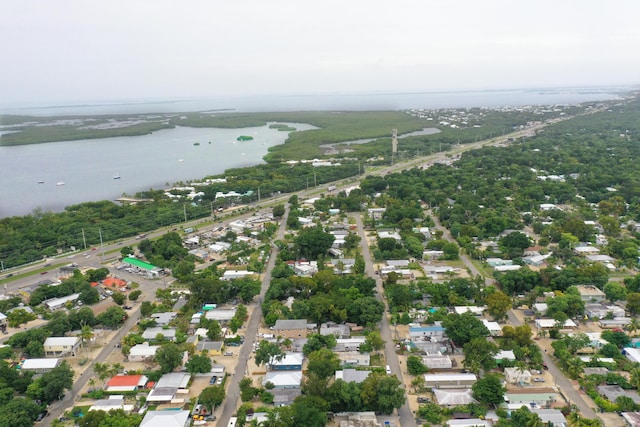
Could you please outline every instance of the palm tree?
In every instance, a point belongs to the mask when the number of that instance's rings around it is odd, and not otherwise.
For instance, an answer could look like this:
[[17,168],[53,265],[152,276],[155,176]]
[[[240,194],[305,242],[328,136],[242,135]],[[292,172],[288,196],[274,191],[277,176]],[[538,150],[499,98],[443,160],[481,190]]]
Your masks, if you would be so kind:
[[85,350],[85,355],[87,354],[86,352],[86,348],[84,345],[85,341],[90,340],[94,337],[94,333],[92,327],[89,325],[83,325],[81,329],[79,336],[81,339],[81,345]]
[[626,329],[632,336],[634,333],[634,332],[640,329],[640,320],[634,317],[626,327]]

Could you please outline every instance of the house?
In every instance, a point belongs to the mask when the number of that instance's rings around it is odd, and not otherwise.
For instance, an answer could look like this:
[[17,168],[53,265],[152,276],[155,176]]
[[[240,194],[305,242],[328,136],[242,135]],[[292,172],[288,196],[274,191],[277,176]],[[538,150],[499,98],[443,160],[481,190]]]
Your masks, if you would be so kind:
[[583,372],[584,376],[595,375],[606,375],[609,371],[609,369],[605,367],[584,367]]
[[606,295],[600,289],[595,286],[591,285],[577,285],[576,288],[578,291],[582,300],[586,303],[588,302],[593,303],[599,303],[606,299]]
[[[191,379],[191,375],[188,373],[169,373],[162,376],[155,385],[147,397],[147,402],[163,402],[182,403],[188,399],[188,385]],[[186,397],[178,398],[176,397],[179,393]]]
[[47,357],[53,357],[76,356],[76,353],[80,345],[80,337],[48,337],[43,344],[45,355]]
[[337,259],[331,259],[331,265],[333,266],[333,270],[335,274],[351,274],[355,265],[356,261],[354,258],[341,258]]
[[561,402],[561,398],[558,393],[554,388],[548,387],[535,388],[529,387],[525,387],[521,388],[515,388],[509,389],[505,395],[505,402],[507,402],[510,408],[518,409],[522,406],[527,406],[531,409],[537,406],[542,407],[548,407],[555,401]]
[[353,336],[355,337],[345,338],[346,339],[338,338],[336,341],[336,345],[333,350],[335,352],[344,352],[359,351],[359,346],[366,341],[366,337],[362,336]]
[[502,364],[506,361],[515,361],[516,357],[513,351],[511,350],[500,350],[495,356],[494,358],[498,364]]
[[361,353],[356,351],[354,352],[342,352],[336,353],[341,362],[341,366],[353,366],[366,367],[370,366],[370,353]]
[[203,341],[199,341],[196,345],[196,350],[201,351],[207,350],[208,355],[213,356],[218,356],[222,355],[223,345],[224,347],[224,341],[209,341],[205,340]]
[[618,385],[601,385],[596,387],[597,392],[606,398],[611,402],[615,402],[618,397],[623,396],[629,397],[633,400],[636,405],[640,403],[640,396],[637,391],[633,390],[625,390]]
[[148,381],[148,377],[144,375],[116,375],[111,378],[108,382],[106,386],[106,392],[124,392],[135,391],[144,389]]
[[444,327],[438,324],[431,326],[423,326],[415,327],[413,326],[409,327],[409,339],[412,341],[425,341],[438,340],[444,337]]
[[165,326],[169,324],[172,320],[176,318],[177,314],[176,312],[163,312],[159,313],[155,313],[151,314],[151,316],[155,321],[157,326]]
[[25,359],[20,366],[20,370],[25,371],[32,371],[36,373],[44,373],[50,371],[61,365],[62,360],[58,358],[53,359],[35,358],[32,359]]
[[219,322],[228,322],[235,316],[236,310],[235,308],[227,309],[220,309],[216,308],[205,312],[205,317],[210,320],[215,320]]
[[625,310],[622,308],[614,305],[594,304],[586,304],[584,311],[585,315],[592,319],[596,318],[603,319],[609,315],[609,312],[613,318],[621,318],[625,317]]
[[130,348],[128,359],[131,362],[142,362],[149,361],[153,360],[157,351],[160,346],[152,346],[147,342],[140,344],[138,344]]
[[433,389],[433,393],[436,401],[438,405],[452,407],[462,405],[467,405],[471,403],[477,403],[477,401],[473,398],[471,389],[467,388],[465,389]]
[[79,298],[80,294],[79,293],[75,293],[64,297],[50,299],[43,302],[44,306],[51,311],[54,311],[65,307],[69,303],[73,304]]
[[278,357],[272,357],[272,358],[269,364],[270,369],[274,371],[301,371],[304,359],[304,355],[301,353],[285,353],[280,360]]
[[520,368],[516,367],[504,368],[505,379],[507,383],[514,384],[530,384],[532,376],[530,371]]
[[[551,329],[555,327],[557,322],[553,319],[544,318],[542,319],[535,319],[535,326],[539,329]],[[564,328],[574,328],[578,326],[571,319],[567,319],[562,326]]]
[[628,347],[624,347],[622,351],[622,354],[626,356],[631,362],[636,363],[640,363],[640,350],[635,348]]
[[294,273],[298,276],[306,277],[310,277],[319,271],[318,270],[317,261],[296,261],[293,265],[293,269]]
[[162,339],[170,341],[175,341],[176,335],[176,328],[169,328],[165,329],[161,327],[150,327],[145,330],[142,334],[142,338],[148,341],[155,340],[160,334],[162,337]]
[[245,270],[225,270],[222,277],[221,276],[221,280],[230,280],[239,279],[254,275],[255,273],[251,271]]
[[444,251],[438,250],[429,250],[427,251],[423,251],[423,259],[428,260],[433,260],[440,259],[444,258]]
[[157,410],[153,411],[147,411],[139,427],[188,427],[191,423],[190,412],[187,410],[170,411],[166,410]]
[[335,378],[336,380],[340,379],[348,383],[349,382],[362,383],[369,375],[372,371],[364,370],[359,370],[347,368],[343,370],[339,370],[335,372]]
[[298,396],[302,394],[300,388],[275,388],[269,391],[274,395],[273,405],[277,407],[291,405]]
[[509,266],[513,265],[513,261],[511,260],[506,260],[498,258],[487,258],[486,261],[488,265],[492,267],[505,266]]
[[425,384],[426,387],[437,388],[460,388],[471,387],[477,380],[476,374],[470,373],[452,373],[442,374],[424,374]]
[[486,308],[485,306],[455,306],[454,309],[455,313],[460,315],[466,313],[466,312],[470,312],[476,316],[481,316],[483,312]]
[[545,264],[546,260],[553,254],[547,254],[545,255],[533,255],[527,256],[522,258],[522,261],[526,264],[535,267],[539,267]]
[[271,371],[266,374],[262,382],[263,387],[266,383],[271,382],[274,386],[274,388],[283,389],[300,388],[301,383],[302,379],[302,371]]
[[556,409],[550,409],[534,408],[530,411],[538,415],[540,419],[545,426],[551,425],[554,427],[564,427],[568,425],[567,420],[560,410]]
[[107,277],[102,281],[102,285],[105,287],[122,291],[125,290],[128,284],[127,281],[120,279],[112,277]]
[[90,405],[89,411],[103,411],[107,412],[113,409],[122,409],[126,413],[130,413],[134,409],[134,405],[130,404],[125,406],[125,400],[123,395],[111,395],[107,399],[97,400],[91,407]]
[[596,247],[588,245],[584,245],[582,246],[578,246],[574,248],[574,253],[577,255],[582,256],[591,255],[595,255],[599,254],[600,250]]
[[623,328],[631,323],[632,319],[628,317],[618,317],[620,318],[608,319],[601,319],[599,322],[600,327],[604,329],[608,329]]
[[368,208],[367,211],[368,216],[373,219],[377,220],[382,219],[383,216],[386,210],[386,208]]
[[533,310],[537,313],[541,315],[545,315],[548,309],[548,304],[546,303],[536,303],[534,304],[533,305]]
[[381,230],[379,231],[378,232],[378,238],[381,239],[387,239],[385,238],[393,239],[397,241],[401,241],[402,239],[399,233],[395,231],[385,231]]
[[489,321],[485,319],[481,319],[484,325],[488,330],[491,336],[498,336],[502,334],[502,329],[498,323],[493,321]]
[[349,338],[351,334],[351,330],[349,326],[345,324],[338,324],[331,322],[321,324],[320,329],[320,334],[324,336],[329,335],[333,335],[337,338]]
[[623,417],[625,421],[627,426],[632,427],[640,427],[640,412],[622,412],[621,415]]
[[288,320],[278,319],[275,324],[274,329],[275,334],[284,338],[290,338],[290,339],[306,337],[307,335],[307,321],[304,319],[292,319]]
[[434,370],[445,369],[451,369],[453,365],[450,357],[439,353],[435,353],[433,354],[428,354],[422,357],[422,362],[430,371]]
[[493,425],[490,421],[477,418],[470,418],[468,419],[452,419],[447,421],[447,426],[450,427],[490,427]]

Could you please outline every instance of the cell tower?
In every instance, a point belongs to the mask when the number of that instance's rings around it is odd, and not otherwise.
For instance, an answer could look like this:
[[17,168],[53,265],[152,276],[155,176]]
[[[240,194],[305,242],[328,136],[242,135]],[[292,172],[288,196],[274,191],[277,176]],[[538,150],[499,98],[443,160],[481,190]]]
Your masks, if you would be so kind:
[[398,141],[397,136],[397,129],[393,129],[392,132],[392,153],[393,155],[397,154]]

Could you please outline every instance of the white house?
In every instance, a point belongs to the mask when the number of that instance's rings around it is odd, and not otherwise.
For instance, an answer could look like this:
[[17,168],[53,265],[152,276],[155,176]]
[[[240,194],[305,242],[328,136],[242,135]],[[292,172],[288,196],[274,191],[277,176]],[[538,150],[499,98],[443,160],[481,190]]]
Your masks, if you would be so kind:
[[302,371],[271,371],[266,374],[262,382],[263,387],[266,383],[271,382],[274,386],[274,388],[282,389],[293,388],[300,388],[301,383],[302,379]]
[[515,367],[509,368],[504,368],[505,379],[508,383],[513,384],[530,384],[532,376],[530,371],[521,368]]
[[160,346],[152,346],[147,342],[140,344],[138,344],[130,348],[128,359],[131,362],[140,362],[152,360],[155,356],[157,351]]
[[75,356],[80,344],[80,337],[48,337],[43,344],[45,355],[47,357],[54,357]]
[[26,371],[33,371],[37,373],[41,373],[48,372],[57,367],[61,364],[62,360],[58,358],[53,359],[36,358],[32,359],[25,359],[20,366],[20,369]]

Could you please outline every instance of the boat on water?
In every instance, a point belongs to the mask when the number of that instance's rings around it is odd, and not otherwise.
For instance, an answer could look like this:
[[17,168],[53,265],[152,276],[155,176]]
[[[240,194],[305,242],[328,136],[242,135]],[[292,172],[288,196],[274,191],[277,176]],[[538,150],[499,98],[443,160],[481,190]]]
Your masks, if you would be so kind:
[[196,142],[192,145],[197,146],[201,145],[200,144],[199,142]]
[[114,180],[120,179],[121,177],[119,173],[116,173],[113,177]]
[[37,183],[39,184],[43,184],[44,182],[44,180],[38,180]]
[[237,141],[249,141],[255,139],[252,136],[242,135],[236,138]]
[[61,181],[60,181],[56,183],[56,186],[61,186],[65,185],[65,183]]
[[179,159],[178,162],[184,162],[184,159]]

